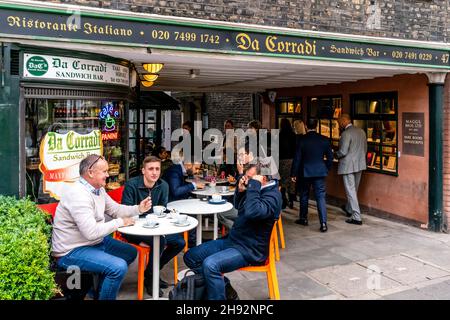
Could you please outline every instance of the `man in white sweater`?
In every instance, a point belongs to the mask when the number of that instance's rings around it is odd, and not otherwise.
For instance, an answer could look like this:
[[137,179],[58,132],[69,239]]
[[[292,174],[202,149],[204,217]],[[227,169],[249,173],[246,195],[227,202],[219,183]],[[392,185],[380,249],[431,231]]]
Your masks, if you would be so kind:
[[[139,205],[129,206],[118,204],[107,195],[104,189],[108,175],[108,163],[102,156],[90,155],[80,162],[80,180],[64,190],[61,200],[56,211],[53,224],[52,245],[52,254],[57,260],[58,267],[65,270],[71,266],[77,266],[82,271],[98,273],[100,278],[99,300],[115,300],[123,279],[128,269],[128,265],[132,263],[136,257],[137,253],[136,249],[132,246],[123,242],[113,239],[109,235],[120,227],[135,224],[132,217],[148,211],[151,207],[151,199],[147,198],[141,201]],[[105,222],[105,214],[111,216],[112,220]]]

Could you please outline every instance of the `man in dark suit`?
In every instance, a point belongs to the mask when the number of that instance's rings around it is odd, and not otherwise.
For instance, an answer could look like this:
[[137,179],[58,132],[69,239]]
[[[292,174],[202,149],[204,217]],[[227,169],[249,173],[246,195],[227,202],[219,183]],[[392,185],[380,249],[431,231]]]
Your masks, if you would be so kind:
[[309,119],[307,122],[307,133],[299,141],[296,148],[296,152],[291,171],[292,181],[297,182],[300,192],[300,214],[299,219],[295,221],[297,224],[308,225],[308,208],[309,192],[312,185],[315,195],[320,223],[320,232],[327,232],[327,224],[326,201],[325,202],[326,191],[325,180],[332,165],[333,157],[332,149],[329,140],[316,132],[317,120]]

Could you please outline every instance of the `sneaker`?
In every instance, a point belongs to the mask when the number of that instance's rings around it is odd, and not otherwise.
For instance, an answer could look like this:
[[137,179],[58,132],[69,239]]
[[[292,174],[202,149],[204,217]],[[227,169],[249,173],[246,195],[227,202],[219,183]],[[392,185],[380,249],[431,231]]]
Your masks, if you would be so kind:
[[226,300],[240,300],[238,295],[234,288],[232,287],[230,283],[227,283],[225,287],[226,295]]

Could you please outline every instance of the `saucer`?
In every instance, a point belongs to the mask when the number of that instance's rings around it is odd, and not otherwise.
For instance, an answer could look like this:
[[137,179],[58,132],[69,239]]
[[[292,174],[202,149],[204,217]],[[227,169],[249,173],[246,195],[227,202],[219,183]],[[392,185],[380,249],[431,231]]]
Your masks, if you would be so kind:
[[157,223],[153,225],[149,225],[145,223],[142,225],[142,227],[152,229],[159,227],[159,223]]
[[210,200],[209,198],[208,203],[213,204],[222,204],[226,203],[226,200],[224,199],[218,200],[220,201],[215,201],[211,199]]
[[167,216],[167,213],[163,213],[165,214],[157,215],[155,213],[155,216],[159,218],[163,218]]
[[181,223],[173,222],[173,225],[181,227],[189,226],[190,224],[190,222],[188,221],[184,223]]

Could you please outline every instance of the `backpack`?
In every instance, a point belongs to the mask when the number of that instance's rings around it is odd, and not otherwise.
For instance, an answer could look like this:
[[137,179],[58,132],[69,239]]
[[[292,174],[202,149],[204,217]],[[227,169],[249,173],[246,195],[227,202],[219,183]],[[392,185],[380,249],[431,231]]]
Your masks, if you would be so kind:
[[202,274],[197,274],[187,275],[187,273],[182,280],[178,282],[174,289],[169,292],[169,300],[206,300],[206,285],[205,280]]

